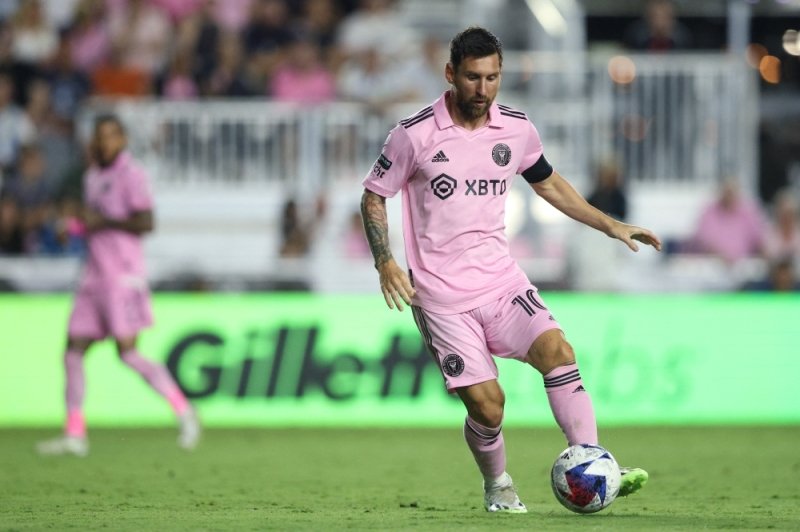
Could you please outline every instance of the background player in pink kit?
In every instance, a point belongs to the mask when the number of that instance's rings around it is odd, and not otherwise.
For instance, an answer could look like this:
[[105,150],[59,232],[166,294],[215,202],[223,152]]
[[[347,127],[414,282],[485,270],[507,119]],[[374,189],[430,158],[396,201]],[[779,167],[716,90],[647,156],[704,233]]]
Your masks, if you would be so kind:
[[[458,394],[467,409],[464,436],[484,478],[484,503],[488,512],[526,512],[508,475],[502,429],[504,398],[491,355],[512,358],[528,363],[543,375],[544,385],[553,414],[570,444],[597,444],[597,429],[591,401],[582,382],[573,350],[537,291],[510,256],[504,229],[505,200],[513,178],[522,174],[537,194],[570,217],[623,242],[638,252],[637,240],[661,250],[660,240],[648,230],[616,221],[589,205],[546,160],[538,133],[524,113],[494,102],[501,82],[502,48],[496,37],[483,28],[472,27],[454,37],[444,75],[451,88],[434,103],[401,122],[390,132],[379,159],[364,181],[362,212],[367,235],[379,274],[381,288],[389,308],[411,305],[417,326],[442,371],[447,390]],[[395,262],[389,247],[385,199],[402,190],[404,237],[408,274]],[[621,496],[637,491],[648,478],[644,470],[625,468]]]
[[95,341],[111,337],[115,340],[121,361],[141,375],[150,386],[168,401],[179,421],[179,446],[190,449],[196,445],[200,434],[200,426],[193,410],[165,367],[140,356],[136,346],[139,332],[152,324],[152,313],[141,240],[142,235],[153,230],[153,203],[146,173],[126,150],[127,139],[122,123],[115,116],[107,115],[96,119],[92,148],[95,165],[88,170],[84,178],[85,223],[88,234],[88,259],[82,274],[69,321],[67,347],[64,359],[66,374],[66,421],[64,435],[56,439],[39,443],[38,450],[44,454],[73,454],[81,456],[88,454],[88,443],[82,406],[85,388],[83,362],[84,354]]

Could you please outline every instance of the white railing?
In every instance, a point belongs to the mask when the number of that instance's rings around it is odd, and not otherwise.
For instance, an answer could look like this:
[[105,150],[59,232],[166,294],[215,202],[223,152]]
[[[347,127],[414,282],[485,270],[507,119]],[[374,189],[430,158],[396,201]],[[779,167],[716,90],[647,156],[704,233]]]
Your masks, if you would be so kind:
[[[546,54],[512,53],[505,58],[502,101],[526,111],[539,128],[549,159],[564,173],[580,184],[589,178],[595,161],[614,157],[619,160],[629,181],[649,183],[707,183],[734,174],[747,184],[755,181],[757,91],[752,72],[739,60],[725,55],[629,56],[636,73],[631,83],[613,83],[608,72],[609,57],[589,57]],[[429,103],[388,106],[380,115],[356,103],[337,103],[308,107],[252,99],[248,100],[181,103],[158,101],[128,101],[102,105],[116,110],[129,125],[133,148],[153,171],[158,182],[166,184],[216,184],[281,183],[289,190],[315,190],[328,183],[359,179],[374,161],[389,130],[398,119]],[[84,115],[90,119],[95,107]]]

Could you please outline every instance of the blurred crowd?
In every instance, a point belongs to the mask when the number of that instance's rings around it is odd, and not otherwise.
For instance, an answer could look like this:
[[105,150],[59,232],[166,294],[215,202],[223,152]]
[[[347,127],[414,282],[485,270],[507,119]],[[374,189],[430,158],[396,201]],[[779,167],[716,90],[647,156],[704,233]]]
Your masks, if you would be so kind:
[[[80,216],[81,178],[91,153],[77,141],[75,124],[82,106],[93,99],[131,97],[181,101],[208,98],[262,98],[311,105],[334,101],[356,101],[378,109],[387,102],[431,101],[445,88],[442,76],[443,42],[421,34],[399,15],[392,0],[0,0],[0,255],[81,255],[84,251],[84,236]],[[742,193],[731,181],[721,187],[719,197],[702,212],[692,237],[671,243],[670,252],[712,254],[731,264],[756,256],[769,264],[769,275],[750,288],[796,289],[800,259],[800,218],[797,197],[785,191],[776,195],[773,205],[764,205]],[[675,18],[671,1],[653,0],[623,36],[627,48],[658,52],[691,47],[691,35]],[[288,200],[282,214],[280,256],[301,257],[309,252],[315,231],[325,214],[325,202],[319,202],[307,221],[299,214],[296,203]],[[628,209],[621,169],[611,162],[597,168],[595,189],[588,194],[590,203],[620,219],[626,218]],[[345,253],[352,257],[369,259],[358,212],[353,212],[345,237]]]
[[[679,255],[713,257],[732,268],[748,260],[757,259],[766,263],[766,273],[757,278],[747,280],[741,289],[762,291],[800,291],[800,202],[796,191],[791,188],[782,189],[775,196],[771,204],[764,206],[754,194],[746,194],[733,176],[720,183],[716,196],[702,208],[691,234],[683,238],[667,238],[665,253],[667,257]],[[621,170],[618,164],[607,160],[596,168],[594,188],[586,198],[593,206],[619,220],[626,220],[628,202]]]
[[[352,100],[379,107],[385,102],[422,101],[437,97],[444,88],[440,73],[443,58],[438,57],[442,42],[421,37],[396,13],[390,0],[0,0],[0,250],[0,254],[78,254],[82,252],[80,225],[77,221],[82,173],[89,153],[76,142],[75,121],[82,104],[91,99],[125,97],[154,97],[174,101],[208,98],[258,97],[314,105],[334,100]],[[384,38],[389,27],[393,38]]]

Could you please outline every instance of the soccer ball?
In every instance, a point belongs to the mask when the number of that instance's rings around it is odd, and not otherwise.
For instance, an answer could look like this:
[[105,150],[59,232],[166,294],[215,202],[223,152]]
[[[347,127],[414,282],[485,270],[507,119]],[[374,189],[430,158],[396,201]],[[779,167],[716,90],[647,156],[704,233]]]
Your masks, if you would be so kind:
[[578,513],[595,513],[607,507],[615,500],[620,488],[621,478],[619,466],[610,452],[598,445],[581,444],[572,446],[564,450],[556,459],[551,470],[551,485],[556,498],[565,508]]

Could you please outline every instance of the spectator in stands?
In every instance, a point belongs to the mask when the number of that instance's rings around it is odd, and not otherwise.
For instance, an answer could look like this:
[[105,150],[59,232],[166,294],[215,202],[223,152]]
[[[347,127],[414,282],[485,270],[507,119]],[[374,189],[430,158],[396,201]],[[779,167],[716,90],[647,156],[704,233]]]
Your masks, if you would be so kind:
[[277,67],[272,76],[269,91],[275,100],[311,104],[323,103],[333,100],[335,96],[335,80],[332,74],[321,60],[319,47],[313,42],[305,38],[299,38],[287,46],[286,59]]
[[203,0],[150,0],[152,4],[158,7],[169,16],[170,20],[176,25],[180,25],[185,20],[199,11],[206,2]]
[[91,74],[91,83],[94,95],[108,97],[140,97],[152,93],[152,83],[151,76],[141,69],[123,64],[121,56],[117,51],[113,50],[107,62],[94,70]]
[[763,254],[765,239],[765,223],[759,207],[751,200],[743,198],[738,184],[730,178],[721,185],[718,198],[703,210],[689,248],[694,251],[716,255],[731,263]]
[[773,218],[769,228],[766,240],[766,256],[773,261],[790,260],[800,266],[800,213],[797,200],[788,189],[777,193],[774,203]]
[[394,2],[390,0],[360,0],[358,9],[346,17],[341,23],[338,34],[338,43],[346,59],[350,59],[354,56],[360,56],[369,50],[377,53],[379,62],[384,62],[389,60],[396,61],[415,55],[416,51],[416,45],[419,40],[416,33],[397,12],[393,7]]
[[20,210],[18,205],[7,191],[3,190],[0,194],[0,255],[18,255],[24,253],[24,240],[22,228],[22,219]]
[[298,23],[300,32],[304,34],[319,47],[323,61],[333,70],[337,69],[339,59],[336,46],[337,34],[340,17],[338,7],[333,0],[306,0],[303,7],[303,14]]
[[198,10],[181,22],[178,28],[178,40],[175,53],[182,53],[187,52],[192,54],[193,71],[198,79],[206,79],[214,69],[217,61],[216,52],[219,46],[221,30],[214,18],[213,8],[216,3],[210,0],[204,0]]
[[86,231],[85,226],[80,219],[81,203],[76,197],[64,197],[47,209],[46,217],[38,230],[36,238],[37,246],[36,253],[51,255],[62,255],[81,256],[85,251],[85,241]]
[[765,279],[745,284],[744,290],[778,292],[789,292],[800,291],[800,280],[797,275],[795,266],[790,258],[785,258],[770,262],[767,276]]
[[39,74],[39,69],[37,66],[17,60],[14,56],[13,48],[14,44],[13,33],[11,26],[0,21],[0,73],[8,74],[13,81],[16,90],[14,92],[14,100],[17,105],[24,105],[27,86],[30,80]]
[[666,52],[674,50],[686,49],[691,46],[691,37],[688,30],[675,18],[674,6],[671,0],[650,0],[647,4],[644,18],[636,22],[627,29],[625,36],[625,43],[627,47],[632,49],[653,52]]
[[75,142],[70,124],[59,118],[53,110],[51,95],[51,85],[44,79],[38,79],[30,84],[29,89],[28,102],[25,109],[26,116],[34,128],[36,143],[44,160],[45,171],[45,180],[54,192],[59,189],[66,169],[75,164],[79,153],[79,148]]
[[800,280],[798,280],[796,273],[796,269],[791,259],[786,258],[772,263],[770,270],[770,281],[772,290],[781,292],[800,291]]
[[29,144],[21,147],[15,171],[7,183],[6,190],[9,195],[21,209],[25,213],[36,209],[48,203],[54,195],[45,178],[46,168],[45,160],[39,147],[35,144]]
[[162,83],[161,94],[168,100],[192,100],[197,98],[199,91],[193,76],[192,60],[194,56],[189,50],[177,52],[173,57]]
[[368,242],[366,238],[360,209],[356,209],[350,215],[344,237],[343,243],[345,257],[352,259],[371,259],[371,254]]
[[154,76],[164,67],[168,53],[172,29],[167,15],[160,9],[152,5],[145,0],[130,0],[120,9],[111,12],[109,26],[113,46],[121,65],[126,68],[138,70],[150,76]]
[[214,19],[222,31],[227,32],[240,32],[245,26],[251,12],[253,0],[209,0],[213,5],[212,10]]
[[291,199],[286,201],[283,207],[281,225],[281,234],[282,238],[281,242],[280,253],[281,257],[299,257],[304,256],[308,253],[310,246],[310,233],[301,221],[295,200]]
[[325,216],[326,206],[324,196],[320,195],[317,200],[312,219],[305,219],[300,215],[296,201],[292,198],[286,201],[282,210],[281,227],[281,239],[280,256],[287,258],[293,258],[306,256],[310,250],[315,230]]
[[52,104],[52,109],[56,117],[69,126],[74,118],[79,106],[88,95],[91,89],[88,77],[82,72],[74,68],[68,40],[63,39],[53,61],[53,65],[48,74]]
[[58,31],[65,29],[72,23],[80,0],[39,0],[47,23]]
[[79,71],[88,74],[98,67],[104,64],[110,59],[112,47],[111,39],[106,21],[107,14],[106,3],[102,0],[81,0],[77,7],[75,18],[66,35],[70,50],[72,62]]
[[34,140],[35,131],[33,126],[23,111],[14,102],[14,94],[15,88],[13,79],[9,73],[0,71],[0,175],[9,171],[14,163],[20,146]]
[[387,105],[402,102],[417,101],[418,93],[415,83],[417,81],[406,76],[398,76],[397,71],[404,71],[405,65],[401,66],[392,63],[392,68],[382,60],[381,56],[375,49],[370,49],[356,56],[352,56],[342,67],[339,73],[337,84],[339,95],[344,99],[365,103],[375,114],[380,114],[386,111]]
[[293,35],[289,27],[289,10],[285,0],[255,0],[249,24],[245,27],[243,35],[245,51],[248,61],[249,75],[253,77],[258,86],[265,87],[278,64],[283,60],[285,47],[293,41]]
[[12,177],[8,182],[7,191],[10,197],[20,209],[21,223],[24,241],[25,252],[35,252],[38,247],[38,232],[47,219],[53,196],[52,189],[46,179],[46,168],[45,161],[38,146],[31,144],[21,148],[16,170]]
[[412,58],[408,79],[413,81],[416,88],[416,97],[418,101],[431,101],[437,99],[443,92],[449,88],[441,75],[441,66],[447,62],[447,54],[448,46],[437,37],[429,34],[423,41],[421,54]]
[[220,36],[216,53],[216,63],[214,68],[201,83],[201,90],[203,95],[209,97],[240,97],[252,94],[249,82],[245,70],[242,45],[237,35],[233,33],[225,33]]
[[15,58],[22,62],[33,64],[42,64],[56,52],[59,37],[56,29],[49,24],[45,17],[39,0],[22,0],[13,22],[14,41],[13,50]]
[[605,161],[599,165],[597,171],[595,188],[589,195],[587,199],[589,204],[618,220],[625,221],[627,214],[627,199],[622,184],[619,166],[615,161]]

